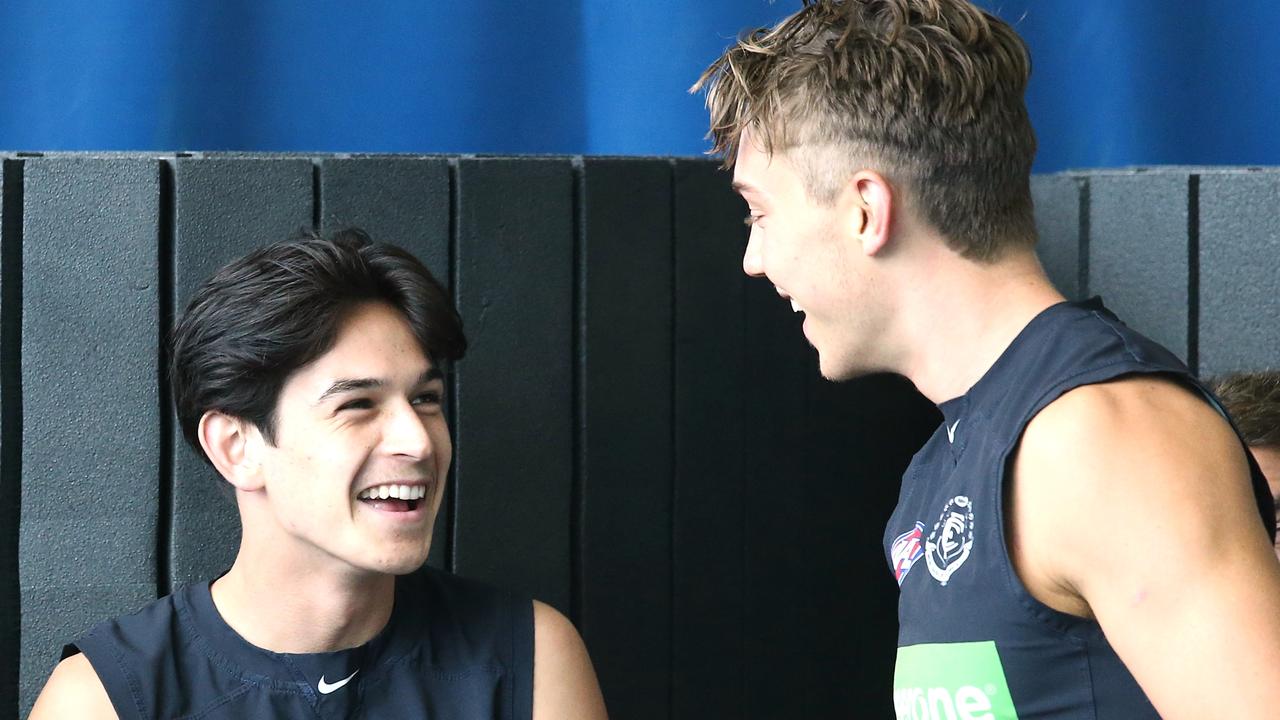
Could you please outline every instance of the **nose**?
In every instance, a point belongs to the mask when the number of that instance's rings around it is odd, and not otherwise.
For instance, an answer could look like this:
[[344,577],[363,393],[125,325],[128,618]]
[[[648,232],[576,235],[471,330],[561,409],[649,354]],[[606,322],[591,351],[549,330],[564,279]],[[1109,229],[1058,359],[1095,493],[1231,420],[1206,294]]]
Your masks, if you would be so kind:
[[383,448],[389,454],[420,460],[430,457],[434,450],[432,439],[426,425],[426,420],[413,405],[406,401],[397,404],[395,408],[389,411],[383,434]]
[[742,261],[743,271],[749,276],[756,277],[760,277],[764,276],[764,270],[760,250],[760,241],[757,236],[757,233],[754,228],[750,232],[749,237]]

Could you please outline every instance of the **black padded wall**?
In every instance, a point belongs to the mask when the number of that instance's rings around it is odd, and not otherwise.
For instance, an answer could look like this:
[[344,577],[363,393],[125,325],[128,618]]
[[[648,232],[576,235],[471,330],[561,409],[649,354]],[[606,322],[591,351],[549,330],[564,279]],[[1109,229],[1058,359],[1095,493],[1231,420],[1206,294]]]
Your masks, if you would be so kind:
[[671,718],[682,720],[711,717],[742,718],[745,706],[745,524],[745,380],[744,280],[739,268],[746,235],[741,219],[746,207],[729,189],[727,179],[710,163],[684,160],[675,162],[673,184],[674,327],[673,432],[675,460],[672,515],[672,633]]
[[455,293],[469,341],[467,357],[456,372],[456,405],[453,569],[460,574],[500,583],[569,612],[571,575],[570,532],[573,466],[571,329],[573,324],[574,172],[568,159],[463,159],[457,166]]
[[0,156],[0,265],[0,718],[9,716],[18,703],[18,675],[15,661],[20,655],[20,597],[18,583],[19,554],[18,549],[21,494],[19,482],[21,457],[21,377],[20,364],[21,284],[22,162]]
[[671,669],[671,527],[673,444],[671,421],[673,296],[671,166],[667,161],[585,159],[578,184],[578,235],[575,325],[577,373],[575,418],[577,475],[575,513],[578,600],[574,612],[592,652],[605,695],[631,717],[661,719],[669,716],[668,686]]
[[[450,251],[451,173],[449,160],[441,158],[400,157],[322,158],[318,163],[319,192],[316,213],[321,216],[321,230],[326,233],[350,227],[358,227],[377,240],[396,244],[414,253],[446,289],[451,285]],[[435,525],[428,565],[445,569],[449,550],[454,478],[451,470],[440,515]]]
[[22,488],[20,536],[21,641],[20,688],[24,711],[63,646],[101,618],[131,611],[156,595],[161,413],[158,385],[160,163],[156,159],[65,157],[27,159],[23,168],[21,373],[23,425],[21,458]]
[[[712,161],[676,159],[269,156],[5,156],[0,216],[0,720],[26,713],[63,644],[102,618],[133,609],[175,585],[210,577],[231,563],[239,536],[234,504],[223,484],[182,441],[162,378],[166,362],[160,341],[196,286],[226,260],[302,228],[356,226],[413,250],[454,293],[472,348],[451,377],[455,468],[429,563],[532,595],[570,614],[584,634],[614,719],[879,717],[890,713],[896,594],[879,544],[904,465],[937,421],[935,410],[898,377],[871,377],[835,386],[822,379],[797,317],[766,281],[741,274],[745,208]],[[1125,320],[1213,372],[1279,365],[1280,171],[1172,168],[1034,177],[1041,260],[1068,297],[1100,293]]]
[[1088,179],[1064,174],[1033,177],[1031,183],[1038,235],[1037,251],[1047,275],[1063,295],[1070,299],[1081,299],[1088,295],[1087,280],[1087,261],[1088,215]]
[[[289,235],[311,225],[313,216],[313,165],[309,159],[213,158],[180,157],[175,160],[172,175],[172,283],[165,329],[180,315],[195,290],[222,265],[254,248]],[[183,439],[175,417],[167,437],[172,446],[171,503],[168,538],[169,557],[165,570],[170,590],[187,583],[210,578],[230,567],[238,544],[239,522],[230,488]]]
[[1100,173],[1089,179],[1089,247],[1087,284],[1090,293],[1102,296],[1110,308],[1126,321],[1194,367],[1194,337],[1189,330],[1193,309],[1190,282],[1193,234],[1188,231],[1193,218],[1193,176],[1183,171],[1171,170],[1157,173],[1134,171]]
[[1199,361],[1201,373],[1208,376],[1234,371],[1280,367],[1280,259],[1280,172],[1223,171],[1199,177]]

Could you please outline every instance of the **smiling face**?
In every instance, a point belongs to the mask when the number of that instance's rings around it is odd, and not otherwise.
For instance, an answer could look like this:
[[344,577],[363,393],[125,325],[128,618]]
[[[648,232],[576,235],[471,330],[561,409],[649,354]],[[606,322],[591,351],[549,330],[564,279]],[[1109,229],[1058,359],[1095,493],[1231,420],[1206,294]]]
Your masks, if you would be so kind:
[[816,202],[810,197],[799,169],[785,152],[768,152],[757,145],[750,132],[744,132],[734,164],[734,186],[749,205],[750,237],[743,258],[743,269],[748,275],[767,278],[795,311],[805,313],[803,333],[819,353],[821,373],[829,379],[845,379],[877,369],[871,361],[870,342],[877,313],[874,284],[868,261],[854,232],[860,217],[846,189],[829,205]]
[[274,444],[257,437],[254,442],[266,511],[252,517],[278,525],[279,532],[269,534],[286,542],[301,557],[329,558],[355,568],[373,572],[402,574],[420,567],[426,559],[451,457],[451,444],[443,408],[444,383],[440,373],[426,357],[402,315],[384,303],[365,303],[352,309],[341,324],[333,348],[289,376],[276,404]]

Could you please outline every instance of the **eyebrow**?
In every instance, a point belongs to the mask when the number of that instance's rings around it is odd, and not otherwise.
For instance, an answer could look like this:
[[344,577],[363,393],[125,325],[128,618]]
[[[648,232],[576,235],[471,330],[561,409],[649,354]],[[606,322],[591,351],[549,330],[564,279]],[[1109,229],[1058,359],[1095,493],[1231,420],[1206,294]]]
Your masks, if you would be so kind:
[[[333,396],[355,391],[381,388],[386,385],[386,381],[379,378],[350,378],[335,380],[317,399],[314,404],[318,405]],[[424,385],[434,380],[443,379],[443,373],[439,368],[433,367],[423,372],[417,379],[414,385]]]
[[757,192],[757,188],[745,182],[736,180],[731,183],[732,190],[740,194],[747,192]]

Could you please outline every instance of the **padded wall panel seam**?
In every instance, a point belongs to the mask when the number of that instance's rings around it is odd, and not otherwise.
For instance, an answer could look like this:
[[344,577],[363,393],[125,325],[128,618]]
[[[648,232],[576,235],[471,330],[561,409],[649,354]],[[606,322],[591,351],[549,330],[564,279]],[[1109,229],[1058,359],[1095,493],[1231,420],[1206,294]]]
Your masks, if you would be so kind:
[[566,613],[571,609],[570,522],[572,489],[572,364],[573,172],[568,159],[463,159],[457,163],[457,303],[469,340],[468,355],[457,368],[456,464],[454,550],[456,572],[531,595]]
[[21,310],[22,161],[3,158],[0,174],[0,265],[0,658],[8,659],[0,663],[0,719],[16,716],[18,704],[18,662],[20,651],[20,625],[19,560],[18,551],[21,492],[21,445],[19,441],[22,427],[20,373]]
[[24,478],[20,549],[22,607],[22,710],[24,714],[58,658],[58,650],[100,620],[134,610],[155,596],[159,445],[156,348],[159,340],[157,231],[159,168],[157,160],[66,157],[27,160],[24,175],[23,299],[22,352]]
[[581,631],[599,670],[600,683],[614,710],[611,717],[659,720],[668,716],[670,680],[671,529],[670,522],[672,459],[671,439],[672,289],[671,167],[666,161],[585,159],[582,169],[583,219],[579,291],[584,315],[580,351],[582,419],[578,428],[582,460]]
[[729,188],[730,178],[708,161],[678,160],[674,164],[674,451],[675,467],[672,512],[672,717],[681,720],[745,716],[745,620],[744,436],[744,285],[740,264],[747,231],[741,222],[746,208]]
[[[180,317],[196,288],[226,263],[258,247],[287,238],[310,225],[312,219],[313,173],[311,160],[303,158],[212,157],[175,159],[174,174],[173,308],[175,322]],[[186,442],[175,419],[171,443],[173,448],[171,490],[170,580],[173,588],[199,580],[209,580],[230,566],[239,543],[239,518],[229,486]]]
[[[449,261],[451,197],[448,159],[441,158],[402,157],[390,158],[368,157],[364,158],[324,158],[318,162],[319,184],[317,211],[321,213],[321,229],[326,236],[338,230],[355,226],[367,232],[375,242],[394,244],[406,250],[422,261],[447,291],[451,283]],[[428,565],[443,569],[447,563],[448,527],[452,506],[447,497],[442,501],[435,524]]]

